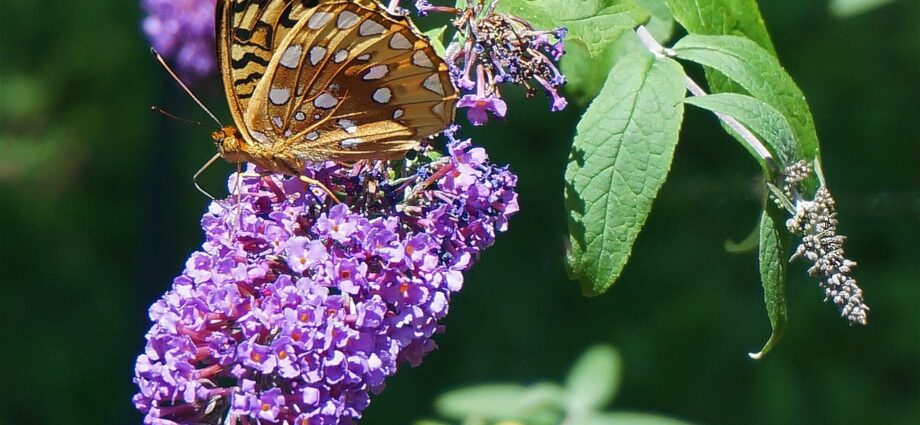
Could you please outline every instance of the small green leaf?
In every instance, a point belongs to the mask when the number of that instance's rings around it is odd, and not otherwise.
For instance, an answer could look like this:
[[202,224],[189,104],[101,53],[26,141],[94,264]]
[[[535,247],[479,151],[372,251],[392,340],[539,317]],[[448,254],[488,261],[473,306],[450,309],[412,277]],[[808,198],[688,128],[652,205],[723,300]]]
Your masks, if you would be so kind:
[[567,410],[571,416],[579,416],[589,411],[602,409],[614,399],[621,379],[621,359],[618,353],[612,346],[601,345],[590,348],[582,355],[573,367],[566,380],[565,386],[568,391],[567,404]]
[[527,392],[526,388],[520,385],[512,384],[487,384],[460,389],[446,393],[437,398],[435,402],[435,409],[440,415],[453,419],[461,420],[470,416],[479,416],[493,418],[513,418],[520,414],[520,406]]
[[[749,96],[733,93],[718,93],[704,96],[688,97],[684,102],[718,113],[723,113],[734,118],[758,136],[770,149],[772,154],[783,164],[791,164],[796,154],[795,137],[787,120],[778,110],[766,103]],[[744,147],[749,146],[735,134]],[[756,154],[755,158],[760,159]]]
[[436,52],[440,57],[444,58],[446,55],[446,49],[443,43],[443,37],[445,32],[447,28],[446,26],[440,26],[429,30],[424,32],[424,35],[428,38]]
[[649,15],[630,0],[582,0],[575,2],[568,0],[500,0],[496,9],[502,12],[508,13],[528,21],[540,30],[548,30],[563,26],[569,30],[568,40],[581,44],[587,50],[591,57],[596,57],[603,53],[607,46],[625,32],[648,20]]
[[[786,256],[788,245],[788,238],[776,225],[773,217],[765,211],[762,215],[760,229],[760,246],[759,250],[760,272],[764,295],[765,304],[772,329],[771,336],[759,352],[748,354],[752,359],[760,359],[772,349],[781,337],[787,324],[786,298],[785,294]],[[767,209],[773,209],[772,205]]]
[[689,425],[689,423],[680,420],[662,416],[644,413],[622,412],[612,413],[598,414],[573,421],[570,425]]
[[669,171],[683,115],[684,81],[685,75],[681,66],[671,59],[655,59],[648,51],[629,55],[620,60],[611,71],[601,92],[588,109],[578,125],[566,173],[567,188],[566,205],[569,214],[568,225],[571,245],[567,260],[571,277],[580,281],[583,292],[589,295],[600,295],[614,283],[628,259],[634,242],[644,224],[653,202]]
[[[448,418],[459,420],[470,418],[481,418],[491,420],[502,420],[556,417],[565,393],[558,385],[546,383],[528,387],[512,384],[487,384],[464,388],[447,393],[439,397],[435,403],[435,410],[441,415]],[[544,419],[536,422],[546,422]]]
[[747,93],[777,109],[788,121],[798,143],[796,157],[810,161],[818,156],[818,142],[811,113],[803,94],[775,57],[751,40],[734,36],[714,36],[688,35],[677,42],[674,48],[679,58],[689,60],[717,70],[742,87]]

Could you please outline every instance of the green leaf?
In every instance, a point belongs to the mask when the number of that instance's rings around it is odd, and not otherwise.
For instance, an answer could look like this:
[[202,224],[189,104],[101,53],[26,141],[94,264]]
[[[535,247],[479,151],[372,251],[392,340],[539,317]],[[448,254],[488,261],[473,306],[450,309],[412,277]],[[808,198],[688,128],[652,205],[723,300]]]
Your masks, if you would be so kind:
[[438,55],[443,58],[446,56],[446,49],[443,43],[443,37],[445,32],[447,28],[446,26],[440,26],[429,30],[424,32],[424,34],[430,41],[433,47]]
[[691,34],[716,35],[734,35],[746,37],[754,41],[775,56],[774,49],[757,4],[756,0],[667,0],[670,10],[677,21]]
[[613,347],[605,345],[601,345],[590,348],[582,355],[573,367],[566,380],[565,386],[568,391],[567,402],[567,410],[570,416],[576,416],[592,410],[600,410],[611,402],[615,397],[621,378],[621,357]]
[[613,413],[598,414],[572,421],[570,425],[689,425],[689,423],[680,420],[662,416],[650,414],[633,412],[619,412]]
[[[786,118],[775,108],[764,102],[746,95],[731,93],[718,93],[704,96],[688,97],[685,102],[714,112],[728,115],[733,117],[759,137],[761,141],[765,142],[773,155],[783,164],[791,164],[796,154],[795,136]],[[745,147],[749,147],[739,136],[734,134]]]
[[[771,215],[766,210],[761,217],[759,258],[761,279],[764,293],[764,299],[772,330],[770,338],[759,352],[748,354],[752,359],[760,359],[772,349],[782,336],[787,324],[787,315],[785,289],[786,283],[785,279],[787,262],[785,257],[788,250],[788,236],[782,232]],[[768,206],[768,210],[774,210],[773,206]]]
[[656,59],[647,52],[631,54],[620,60],[611,71],[601,92],[588,109],[578,125],[566,173],[567,188],[566,203],[571,246],[568,255],[568,264],[571,277],[580,281],[583,291],[589,295],[600,295],[614,283],[628,259],[634,242],[650,211],[652,203],[667,176],[676,144],[683,114],[684,82],[685,76],[682,67],[671,59]]
[[[750,38],[775,57],[775,51],[758,7],[756,0],[667,0],[675,19],[691,34],[718,35],[735,35]],[[706,67],[706,76],[711,92],[743,92],[738,86],[719,72]]]
[[539,384],[532,387],[526,387],[514,384],[486,384],[461,389],[450,392],[438,397],[435,403],[435,410],[442,416],[457,420],[461,420],[472,417],[493,420],[501,420],[531,418],[543,418],[551,414],[555,416],[555,412],[558,408],[563,397],[563,390],[556,384]]
[[548,30],[563,26],[569,28],[568,40],[581,44],[593,58],[603,53],[609,44],[613,42],[623,33],[648,20],[648,14],[630,0],[582,0],[575,2],[568,0],[500,0],[497,7],[498,11],[508,13],[528,21],[540,30]]
[[818,156],[818,144],[812,115],[802,92],[782,67],[774,56],[749,39],[733,36],[714,36],[688,35],[676,43],[674,48],[679,58],[689,60],[717,70],[742,87],[747,93],[777,109],[788,120],[797,141],[797,158],[812,160]]

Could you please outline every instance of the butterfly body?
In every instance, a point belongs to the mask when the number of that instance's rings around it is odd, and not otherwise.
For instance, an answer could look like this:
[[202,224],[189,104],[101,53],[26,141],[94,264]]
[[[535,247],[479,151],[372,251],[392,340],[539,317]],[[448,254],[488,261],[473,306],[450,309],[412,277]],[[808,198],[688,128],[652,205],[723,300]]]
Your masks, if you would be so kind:
[[428,42],[407,19],[390,14],[373,0],[220,0],[217,7],[219,60],[225,91],[236,126],[227,126],[212,134],[222,157],[231,162],[250,162],[268,171],[298,175],[306,163],[330,160],[392,159],[402,157],[422,139],[438,133],[453,120],[457,91],[450,79],[447,66]]

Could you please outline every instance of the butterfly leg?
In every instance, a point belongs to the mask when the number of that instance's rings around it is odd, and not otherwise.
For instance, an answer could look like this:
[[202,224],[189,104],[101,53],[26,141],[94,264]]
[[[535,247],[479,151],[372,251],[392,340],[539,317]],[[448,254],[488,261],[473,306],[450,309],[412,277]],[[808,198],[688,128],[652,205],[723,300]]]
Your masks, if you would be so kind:
[[311,185],[316,186],[323,190],[333,201],[336,204],[340,204],[341,202],[335,194],[325,185],[319,181],[305,176],[303,175],[299,175],[298,178],[309,186]]

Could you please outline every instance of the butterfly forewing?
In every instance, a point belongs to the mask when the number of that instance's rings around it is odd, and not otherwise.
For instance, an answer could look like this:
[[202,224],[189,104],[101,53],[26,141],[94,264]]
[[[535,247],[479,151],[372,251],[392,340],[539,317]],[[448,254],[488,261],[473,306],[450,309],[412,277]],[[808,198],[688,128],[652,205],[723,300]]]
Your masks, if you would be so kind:
[[232,70],[224,76],[237,125],[251,143],[271,145],[278,151],[302,161],[370,159],[387,159],[401,156],[421,139],[442,131],[452,119],[457,95],[444,63],[408,20],[389,15],[373,0],[349,1],[233,1],[223,13],[222,23],[229,24],[223,54]]

